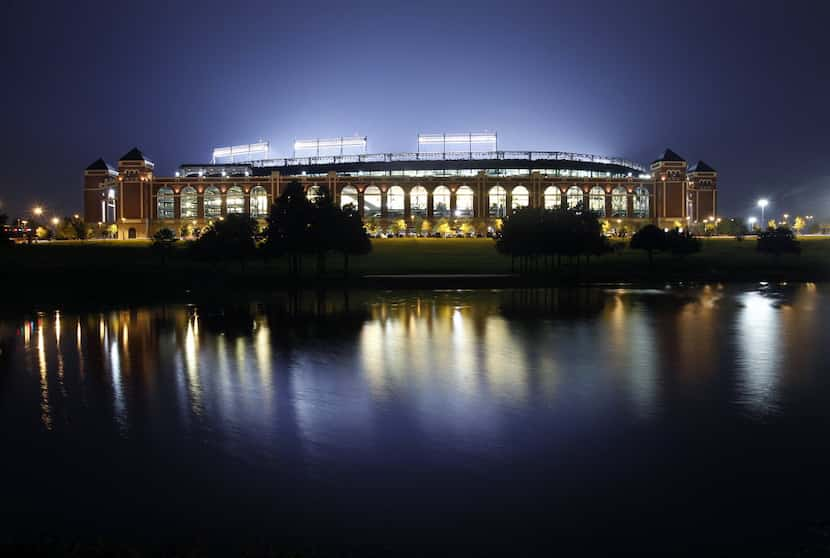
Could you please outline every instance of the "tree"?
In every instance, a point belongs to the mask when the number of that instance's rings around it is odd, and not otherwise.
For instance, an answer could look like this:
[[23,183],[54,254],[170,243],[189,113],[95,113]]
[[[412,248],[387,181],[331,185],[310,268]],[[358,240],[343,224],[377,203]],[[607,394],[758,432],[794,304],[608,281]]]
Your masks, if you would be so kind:
[[770,230],[775,230],[777,226],[775,219],[769,219],[767,223],[767,229]]
[[520,269],[527,272],[533,265],[538,269],[540,255],[544,257],[546,263],[549,257],[561,264],[561,257],[565,256],[570,260],[576,259],[578,264],[583,255],[587,260],[593,255],[599,256],[611,250],[607,239],[602,232],[602,226],[594,213],[584,211],[580,208],[547,210],[527,207],[516,210],[510,217],[504,220],[502,228],[497,237],[497,251],[511,255],[515,268],[515,259],[519,258]]
[[338,228],[340,223],[339,219],[341,212],[334,204],[327,186],[320,186],[317,197],[310,203],[308,237],[305,245],[306,251],[315,255],[317,262],[317,276],[324,274],[326,267],[326,257],[328,252],[334,249],[339,232]]
[[801,254],[801,250],[800,243],[795,238],[793,231],[783,225],[778,228],[760,233],[758,236],[756,248],[759,252],[768,253],[778,256],[783,253]]
[[804,218],[800,216],[796,216],[794,222],[792,226],[793,231],[797,234],[800,234],[805,227],[806,226],[806,222]]
[[151,249],[160,255],[162,267],[166,265],[167,258],[173,245],[177,240],[174,231],[168,228],[162,228],[153,235]]
[[341,252],[343,256],[343,272],[344,276],[348,276],[349,270],[349,259],[350,255],[361,255],[368,254],[371,250],[371,242],[358,212],[353,206],[347,206],[338,211],[336,234],[334,241],[334,246],[336,250]]
[[245,266],[245,262],[255,251],[254,237],[257,225],[256,221],[246,215],[238,214],[231,214],[212,223],[192,246],[200,256],[218,260],[225,259],[238,259],[243,270]]
[[649,224],[640,229],[637,233],[634,234],[630,242],[631,249],[639,249],[647,252],[650,266],[653,265],[653,253],[656,251],[663,251],[666,247],[666,234],[663,230],[652,224]]
[[666,234],[666,247],[674,256],[684,256],[688,254],[700,252],[701,248],[701,244],[700,240],[687,231],[681,232],[679,228],[675,228]]
[[312,215],[312,204],[306,197],[302,184],[296,181],[291,181],[272,206],[268,219],[268,226],[266,230],[264,248],[268,254],[279,257],[285,255],[289,258],[289,273],[297,275],[301,272],[302,256],[310,242],[310,231]]

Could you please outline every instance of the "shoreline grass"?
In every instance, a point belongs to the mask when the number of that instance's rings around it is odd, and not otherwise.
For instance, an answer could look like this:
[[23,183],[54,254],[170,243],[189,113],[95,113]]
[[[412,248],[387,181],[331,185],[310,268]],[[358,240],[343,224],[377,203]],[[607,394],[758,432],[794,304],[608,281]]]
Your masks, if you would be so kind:
[[5,287],[6,297],[39,295],[120,296],[139,295],[160,296],[164,293],[184,294],[196,291],[256,291],[313,286],[388,288],[413,286],[412,280],[368,280],[366,275],[466,275],[455,280],[421,277],[416,286],[427,288],[554,286],[568,284],[795,281],[830,282],[830,237],[801,237],[802,254],[775,256],[757,253],[755,239],[704,238],[702,252],[683,257],[657,254],[651,268],[644,252],[629,249],[625,240],[612,241],[625,246],[622,250],[586,262],[566,264],[550,273],[541,272],[496,279],[475,279],[476,275],[511,274],[511,258],[497,253],[493,239],[442,239],[420,238],[375,239],[370,255],[351,258],[349,279],[342,278],[342,257],[332,253],[327,260],[327,273],[321,277],[316,276],[313,256],[306,257],[302,277],[288,277],[286,259],[250,259],[242,267],[238,261],[212,262],[195,260],[184,242],[175,245],[164,264],[147,241],[68,241],[18,246],[1,255],[0,285]]

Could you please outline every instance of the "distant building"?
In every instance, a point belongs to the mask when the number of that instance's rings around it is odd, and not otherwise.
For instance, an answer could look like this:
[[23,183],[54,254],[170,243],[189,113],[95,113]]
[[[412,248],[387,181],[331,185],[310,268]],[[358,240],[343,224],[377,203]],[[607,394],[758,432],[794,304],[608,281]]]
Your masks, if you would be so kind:
[[382,229],[393,223],[418,231],[425,220],[434,226],[446,222],[452,229],[466,222],[489,227],[523,206],[552,208],[582,206],[608,221],[609,229],[636,228],[648,222],[668,227],[693,225],[717,214],[717,172],[701,160],[689,167],[685,159],[668,149],[648,167],[619,159],[574,153],[510,151],[364,154],[268,160],[227,164],[183,164],[174,177],[155,176],[153,163],[136,147],[120,158],[115,168],[100,158],[84,170],[84,220],[109,226],[121,238],[144,238],[165,227],[178,231],[201,228],[226,215],[240,212],[264,220],[272,204],[290,181],[302,182],[310,198],[326,186],[337,205],[354,204],[366,222]]

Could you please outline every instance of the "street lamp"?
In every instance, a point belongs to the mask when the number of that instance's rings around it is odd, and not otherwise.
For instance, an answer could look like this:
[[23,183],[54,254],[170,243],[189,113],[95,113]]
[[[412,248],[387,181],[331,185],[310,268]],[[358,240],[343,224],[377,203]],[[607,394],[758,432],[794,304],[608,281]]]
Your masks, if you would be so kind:
[[58,217],[53,217],[51,220],[51,222],[53,226],[57,226],[58,225],[60,221]]
[[36,216],[40,217],[43,213],[43,208],[39,206],[35,206],[33,209],[33,214]]
[[750,229],[754,230],[755,225],[757,222],[757,218],[753,216],[750,216],[747,221],[750,226]]
[[765,208],[768,206],[769,202],[766,198],[762,198],[758,200],[757,205],[761,210],[762,215],[761,219],[762,223],[764,222],[764,218]]

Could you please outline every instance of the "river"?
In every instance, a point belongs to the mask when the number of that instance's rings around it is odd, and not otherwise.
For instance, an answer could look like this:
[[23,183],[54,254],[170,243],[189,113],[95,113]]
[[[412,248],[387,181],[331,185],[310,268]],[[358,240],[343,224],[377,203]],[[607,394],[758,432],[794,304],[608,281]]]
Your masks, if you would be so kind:
[[493,553],[571,548],[585,552],[711,553],[713,549],[765,550],[827,544],[830,428],[830,336],[821,319],[830,315],[830,285],[763,285],[527,290],[341,292],[276,294],[257,300],[79,309],[4,310],[0,317],[0,439],[3,494],[1,542],[96,541],[203,544],[253,542],[300,549],[351,548],[396,553],[406,550]]

